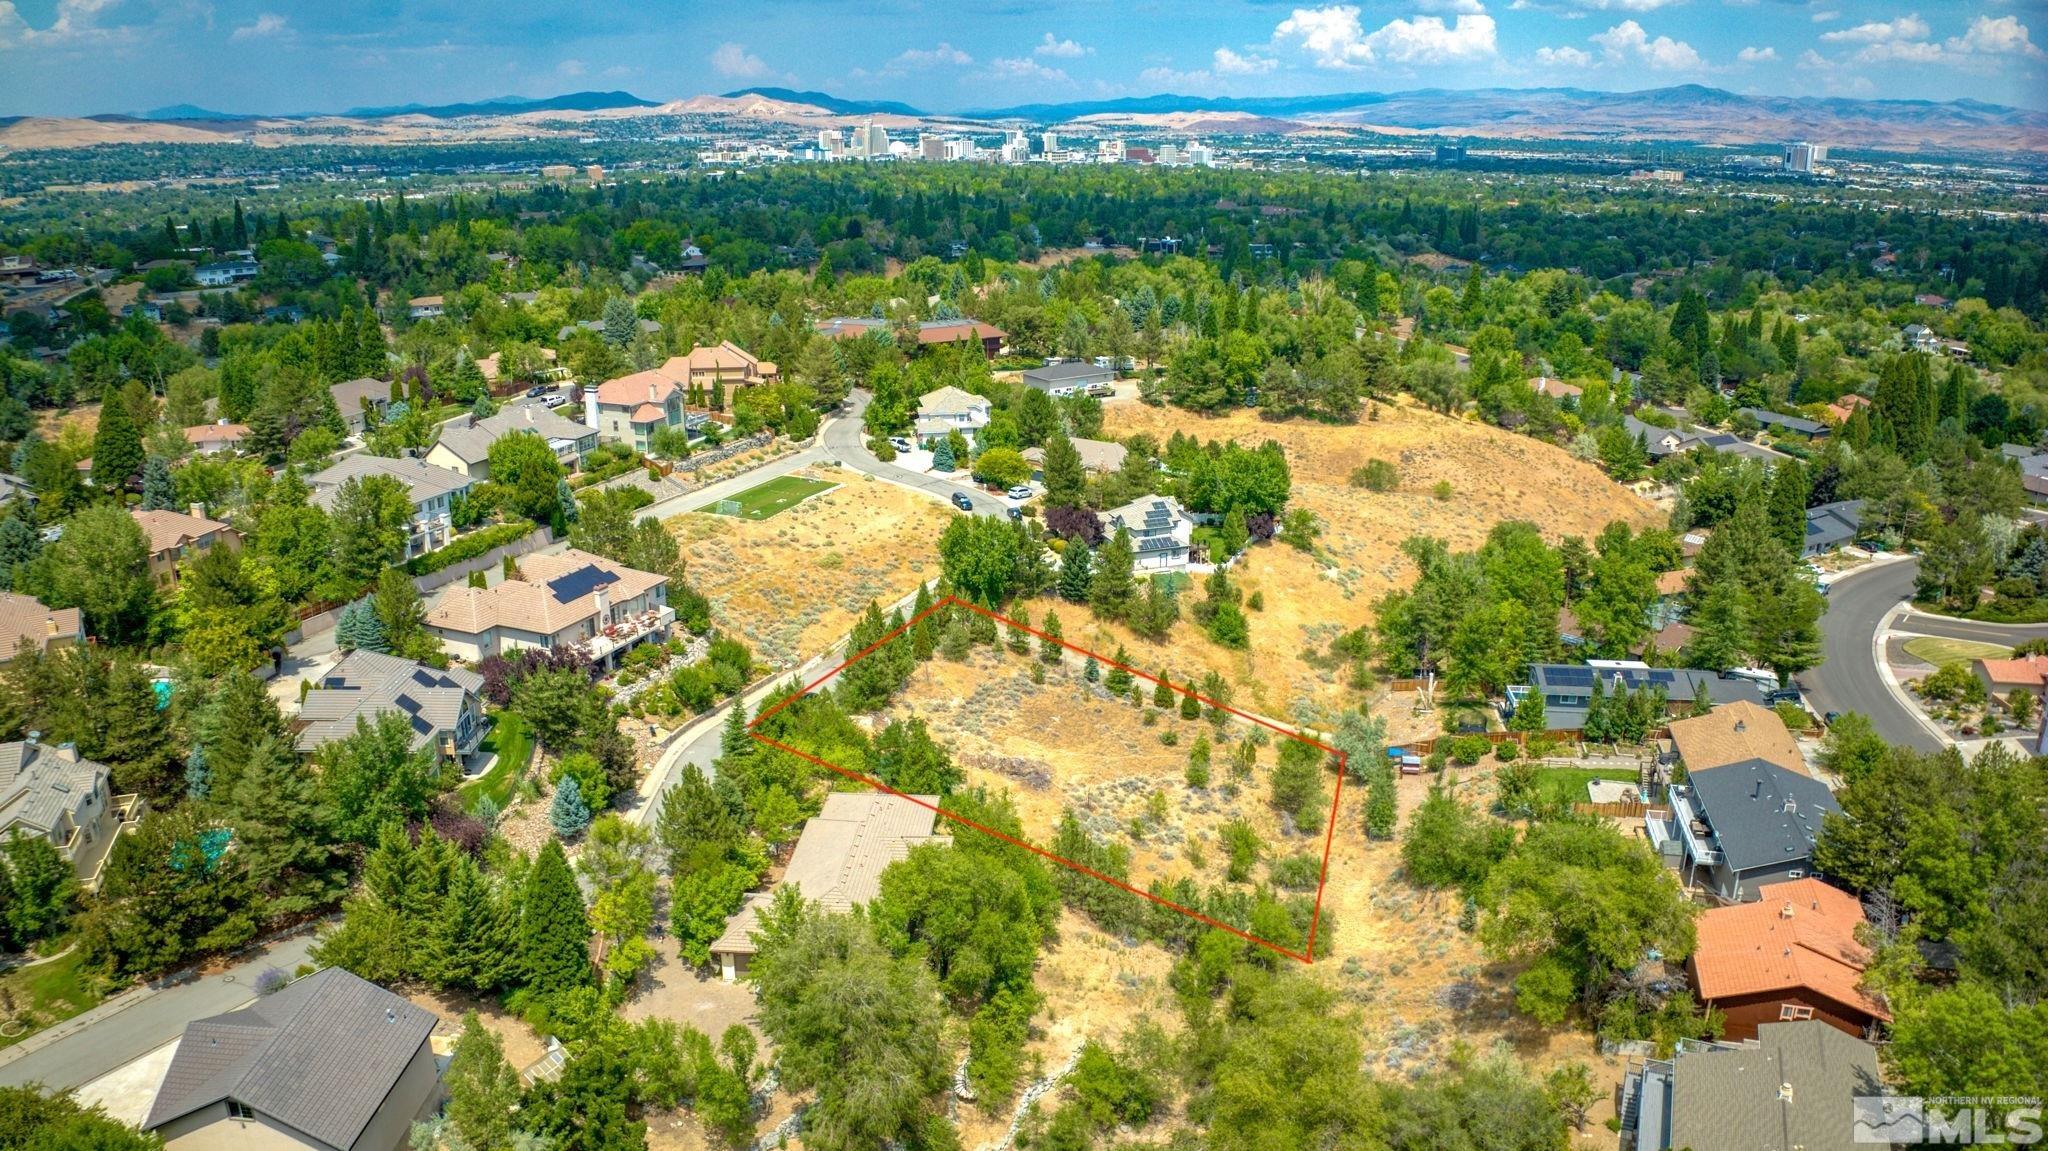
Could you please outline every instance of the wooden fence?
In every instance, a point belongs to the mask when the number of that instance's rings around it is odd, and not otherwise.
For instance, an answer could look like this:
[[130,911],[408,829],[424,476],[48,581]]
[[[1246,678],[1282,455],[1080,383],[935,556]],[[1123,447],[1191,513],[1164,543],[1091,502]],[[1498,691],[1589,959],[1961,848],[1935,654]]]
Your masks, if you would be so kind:
[[1573,804],[1573,809],[1576,813],[1628,819],[1638,819],[1650,814],[1664,820],[1670,816],[1669,809],[1637,801],[1619,801],[1603,803],[1582,802]]

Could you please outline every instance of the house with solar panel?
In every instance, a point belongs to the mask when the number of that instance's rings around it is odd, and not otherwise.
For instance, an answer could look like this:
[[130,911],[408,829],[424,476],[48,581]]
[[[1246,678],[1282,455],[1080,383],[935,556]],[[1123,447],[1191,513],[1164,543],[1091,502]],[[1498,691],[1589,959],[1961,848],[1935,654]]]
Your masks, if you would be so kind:
[[1714,705],[1744,701],[1767,707],[1766,689],[1752,678],[1701,669],[1652,668],[1640,661],[1596,660],[1581,664],[1531,664],[1529,684],[1508,687],[1503,712],[1510,718],[1515,708],[1531,695],[1541,695],[1548,731],[1576,731],[1584,727],[1597,679],[1605,696],[1612,697],[1624,689],[1631,695],[1648,690],[1662,690],[1670,715],[1686,713],[1703,697]]
[[1134,570],[1139,573],[1184,571],[1189,562],[1194,522],[1177,501],[1167,496],[1147,495],[1103,514],[1105,533],[1113,534],[1120,527],[1129,533],[1135,557]]
[[293,726],[296,750],[308,754],[350,735],[386,714],[403,715],[414,733],[413,748],[431,747],[444,760],[464,763],[477,752],[485,732],[482,675],[464,669],[435,669],[408,659],[361,649],[348,653],[307,692]]
[[424,623],[450,656],[469,662],[526,648],[577,651],[601,667],[610,668],[623,653],[645,641],[666,639],[675,618],[667,600],[668,577],[633,569],[597,555],[572,548],[553,555],[535,553],[519,559],[516,575],[486,589],[466,586],[449,589],[427,612]]

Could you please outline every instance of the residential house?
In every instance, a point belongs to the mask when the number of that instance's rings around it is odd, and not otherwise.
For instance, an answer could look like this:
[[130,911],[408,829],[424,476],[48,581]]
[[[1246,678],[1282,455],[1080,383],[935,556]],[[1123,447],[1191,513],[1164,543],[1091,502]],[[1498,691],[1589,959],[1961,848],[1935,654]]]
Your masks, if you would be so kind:
[[949,432],[957,431],[970,439],[990,422],[993,407],[988,399],[949,385],[927,393],[919,398],[915,422],[915,435],[921,442],[944,438]]
[[1769,464],[1781,463],[1793,457],[1767,447],[1747,441],[1731,433],[1708,433],[1699,440],[1699,444],[1707,449]]
[[[881,874],[888,865],[906,858],[914,846],[949,843],[949,836],[935,830],[939,797],[932,795],[911,796],[866,790],[827,793],[820,814],[807,822],[790,857],[781,883],[793,886],[806,901],[822,905],[827,911],[843,912],[872,903],[879,891]],[[750,895],[709,950],[725,981],[731,982],[744,975],[757,948],[751,937],[773,892]]]
[[137,825],[146,806],[138,795],[113,795],[110,788],[110,768],[79,756],[74,744],[48,745],[32,732],[26,741],[0,743],[0,839],[21,835],[44,838],[71,864],[87,890],[96,889],[103,864],[117,836]]
[[1148,495],[1106,512],[1104,516],[1105,532],[1112,535],[1121,527],[1129,533],[1135,556],[1134,569],[1140,573],[1184,570],[1189,562],[1194,522],[1173,497]]
[[1067,362],[1027,370],[1021,375],[1025,386],[1057,398],[1087,393],[1091,388],[1108,387],[1114,383],[1116,372],[1113,367],[1084,362]]
[[[916,329],[916,341],[920,349],[937,345],[960,343],[978,343],[989,360],[999,358],[1006,333],[992,325],[972,320],[931,320],[919,322]],[[837,317],[821,321],[814,325],[814,330],[829,339],[860,338],[878,330],[885,335],[890,334],[892,322],[886,319],[867,317]]]
[[350,434],[359,435],[366,431],[371,412],[380,420],[390,404],[392,383],[365,377],[359,377],[329,386],[329,390]]
[[1806,877],[1813,873],[1812,852],[1824,815],[1841,811],[1825,784],[1808,776],[1757,758],[1710,769],[1688,772],[1686,784],[1670,787],[1670,813],[1645,815],[1645,828],[1652,845],[1679,869],[1688,886],[1698,885],[1727,903],[1756,901],[1764,884]]
[[1557,400],[1577,399],[1583,395],[1583,388],[1546,376],[1539,376],[1528,379],[1527,383],[1537,395],[1545,395]]
[[188,1023],[141,1128],[162,1138],[166,1151],[399,1151],[410,1146],[412,1123],[430,1117],[440,1106],[443,1092],[430,1036],[439,1018],[403,998],[338,967],[329,966],[236,1010]]
[[34,488],[22,477],[8,472],[0,471],[0,504],[21,498],[33,503],[37,498]]
[[[1128,456],[1128,449],[1120,443],[1076,437],[1070,440],[1080,458],[1084,471],[1099,473],[1114,473],[1121,470]],[[1044,448],[1025,448],[1020,455],[1035,468],[1035,478],[1043,464]]]
[[1540,663],[1530,665],[1530,683],[1507,688],[1505,710],[1509,716],[1520,702],[1533,694],[1542,696],[1547,730],[1576,731],[1583,727],[1596,679],[1610,699],[1624,688],[1632,694],[1647,690],[1663,692],[1669,713],[1675,716],[1688,712],[1703,695],[1713,704],[1746,700],[1761,705],[1765,691],[1755,680],[1708,669],[1652,668],[1640,661],[1600,660],[1579,664]]
[[722,386],[729,393],[735,389],[771,384],[779,380],[779,368],[775,363],[760,360],[731,341],[724,341],[715,346],[694,346],[687,356],[671,357],[662,367],[662,371],[688,388],[709,391],[715,386]]
[[1925,324],[1913,323],[1905,326],[1901,333],[1903,342],[1906,348],[1937,355],[1941,350],[1941,339]]
[[1686,965],[1688,977],[1702,1005],[1719,1009],[1725,1017],[1724,1040],[1755,1039],[1761,1025],[1816,1019],[1847,1035],[1870,1039],[1877,1022],[1891,1019],[1885,1007],[1859,987],[1871,954],[1856,938],[1856,928],[1868,922],[1857,898],[1814,877],[1762,885],[1758,901],[1707,910],[1696,918],[1697,946]]
[[1828,435],[1830,430],[1826,424],[1797,416],[1787,415],[1761,408],[1746,407],[1738,410],[1764,427],[1771,429],[1774,433],[1785,434],[1808,440],[1823,438]]
[[[554,348],[539,347],[534,349],[538,357],[545,365],[538,370],[538,377],[545,380],[566,380],[570,374],[568,369],[557,364],[558,354]],[[495,352],[474,361],[487,384],[496,384],[503,374],[503,352]]]
[[194,504],[189,513],[161,510],[130,509],[130,514],[142,528],[148,540],[150,574],[159,586],[169,585],[179,578],[179,567],[188,559],[194,559],[217,546],[239,549],[243,538],[235,528],[203,516],[203,505]]
[[506,435],[528,434],[543,437],[566,470],[575,471],[584,455],[598,447],[599,431],[568,418],[544,404],[530,401],[509,405],[483,420],[469,414],[443,426],[437,441],[424,458],[430,464],[457,472],[479,483],[489,479],[488,455],[491,445]]
[[2014,692],[2025,692],[2034,696],[2037,704],[2043,701],[2044,683],[2048,683],[2048,656],[2029,654],[2018,658],[2000,659],[1976,659],[1972,661],[1973,674],[1992,697],[2002,702],[2008,701]]
[[260,265],[254,259],[237,259],[200,264],[193,272],[194,278],[201,287],[225,287],[255,279],[260,273]]
[[654,369],[635,373],[603,382],[595,388],[585,390],[585,425],[596,429],[602,442],[626,444],[643,453],[651,450],[653,436],[658,429],[684,424],[684,394],[683,385],[664,370]]
[[1670,738],[1676,757],[1690,773],[1758,759],[1793,772],[1807,774],[1806,763],[1790,730],[1773,710],[1745,699],[1713,707],[1706,715],[1674,720],[1669,724]]
[[215,423],[198,425],[184,429],[185,437],[199,455],[213,455],[228,452],[239,452],[249,438],[250,430],[246,425],[231,423],[224,420]]
[[431,747],[442,759],[465,762],[477,751],[485,731],[482,700],[483,676],[461,668],[435,669],[408,659],[360,649],[347,653],[304,696],[294,725],[296,750],[308,754],[354,733],[361,722],[373,723],[384,714],[403,715],[413,731],[413,748]]
[[1826,405],[1825,409],[1829,420],[1838,426],[1846,423],[1857,410],[1871,406],[1872,402],[1869,398],[1856,393],[1849,393]]
[[27,648],[43,652],[84,643],[85,639],[81,610],[77,608],[50,608],[31,596],[12,592],[0,592],[0,666],[4,666]]
[[1819,556],[1853,543],[1861,534],[1861,516],[1865,502],[1859,499],[1833,502],[1807,509],[1804,541],[1802,545],[1802,554],[1808,557]]
[[404,483],[413,506],[405,555],[409,558],[444,547],[453,538],[452,501],[458,495],[467,497],[475,483],[466,475],[413,458],[394,459],[361,453],[345,456],[327,468],[306,478],[312,503],[331,513],[341,487],[349,480],[384,475]]
[[1652,460],[1658,460],[1667,456],[1691,450],[1699,445],[1699,437],[1695,434],[1681,429],[1662,427],[1645,422],[1633,416],[1624,416],[1623,425],[1626,431],[1641,444]]
[[414,320],[420,320],[442,317],[445,313],[445,298],[438,294],[411,298],[408,303],[408,316]]
[[555,555],[536,553],[521,558],[516,577],[486,588],[458,587],[450,589],[427,613],[425,623],[450,655],[471,662],[525,648],[577,649],[607,667],[618,655],[646,640],[666,638],[675,616],[667,601],[667,577],[625,567],[602,557],[572,548]]
[[1666,1148],[1725,1149],[1748,1151],[1862,1151],[1874,1142],[1859,1136],[1855,1098],[1885,1093],[1875,1047],[1816,1021],[1763,1024],[1754,1039],[1738,1043],[1683,1041],[1671,1059],[1643,1061],[1629,1068],[1622,1086],[1620,1105],[1621,1151],[1661,1151]]
[[[568,339],[579,331],[600,335],[604,334],[605,326],[602,319],[591,319],[567,325],[557,331],[557,341]],[[652,319],[641,318],[637,320],[637,327],[640,333],[655,334],[663,330],[660,322]]]

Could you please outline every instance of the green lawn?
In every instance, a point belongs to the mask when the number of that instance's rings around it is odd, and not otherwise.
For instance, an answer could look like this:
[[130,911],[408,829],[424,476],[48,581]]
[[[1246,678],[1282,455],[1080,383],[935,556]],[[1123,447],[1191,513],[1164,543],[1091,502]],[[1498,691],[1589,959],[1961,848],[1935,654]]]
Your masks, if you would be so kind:
[[0,1047],[6,1047],[41,1029],[62,1021],[98,1005],[103,998],[96,978],[85,970],[81,952],[74,951],[61,959],[32,967],[20,968],[0,978],[0,986],[12,999],[16,1017],[28,1027],[19,1035],[0,1034]]
[[796,476],[782,476],[768,481],[739,493],[729,499],[739,504],[738,517],[757,521],[767,519],[811,497],[839,486],[835,483]]
[[1618,769],[1584,769],[1560,767],[1542,767],[1537,770],[1536,781],[1539,794],[1566,804],[1588,802],[1586,783],[1594,779],[1604,779],[1635,783],[1639,779],[1636,772]]
[[481,777],[463,785],[459,791],[465,810],[472,808],[479,798],[489,796],[501,811],[508,804],[531,759],[533,748],[532,738],[519,716],[509,712],[496,714],[494,725],[482,742],[484,755],[494,751],[499,755],[496,763]]
[[1905,652],[1937,668],[1952,662],[1979,659],[2003,659],[2011,657],[2011,648],[1999,645],[1965,640],[1922,636],[1908,640],[1904,645]]

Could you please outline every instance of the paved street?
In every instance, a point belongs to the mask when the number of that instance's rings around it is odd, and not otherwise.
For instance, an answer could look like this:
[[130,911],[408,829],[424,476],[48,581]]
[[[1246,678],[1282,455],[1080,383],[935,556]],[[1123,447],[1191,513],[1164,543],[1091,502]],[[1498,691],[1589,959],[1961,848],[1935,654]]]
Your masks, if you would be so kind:
[[266,969],[277,968],[289,973],[308,960],[314,936],[309,930],[276,943],[222,972],[158,990],[147,990],[123,1002],[105,1005],[0,1051],[0,1085],[15,1086],[37,1081],[53,1089],[71,1089],[93,1080],[179,1036],[188,1022],[237,1008],[255,997],[255,981]]
[[870,398],[866,392],[856,390],[851,394],[841,414],[824,427],[822,439],[829,456],[854,469],[900,485],[926,491],[949,502],[955,493],[966,493],[972,500],[976,514],[1007,515],[1008,503],[970,484],[955,483],[881,462],[865,446],[866,435],[861,419]]

